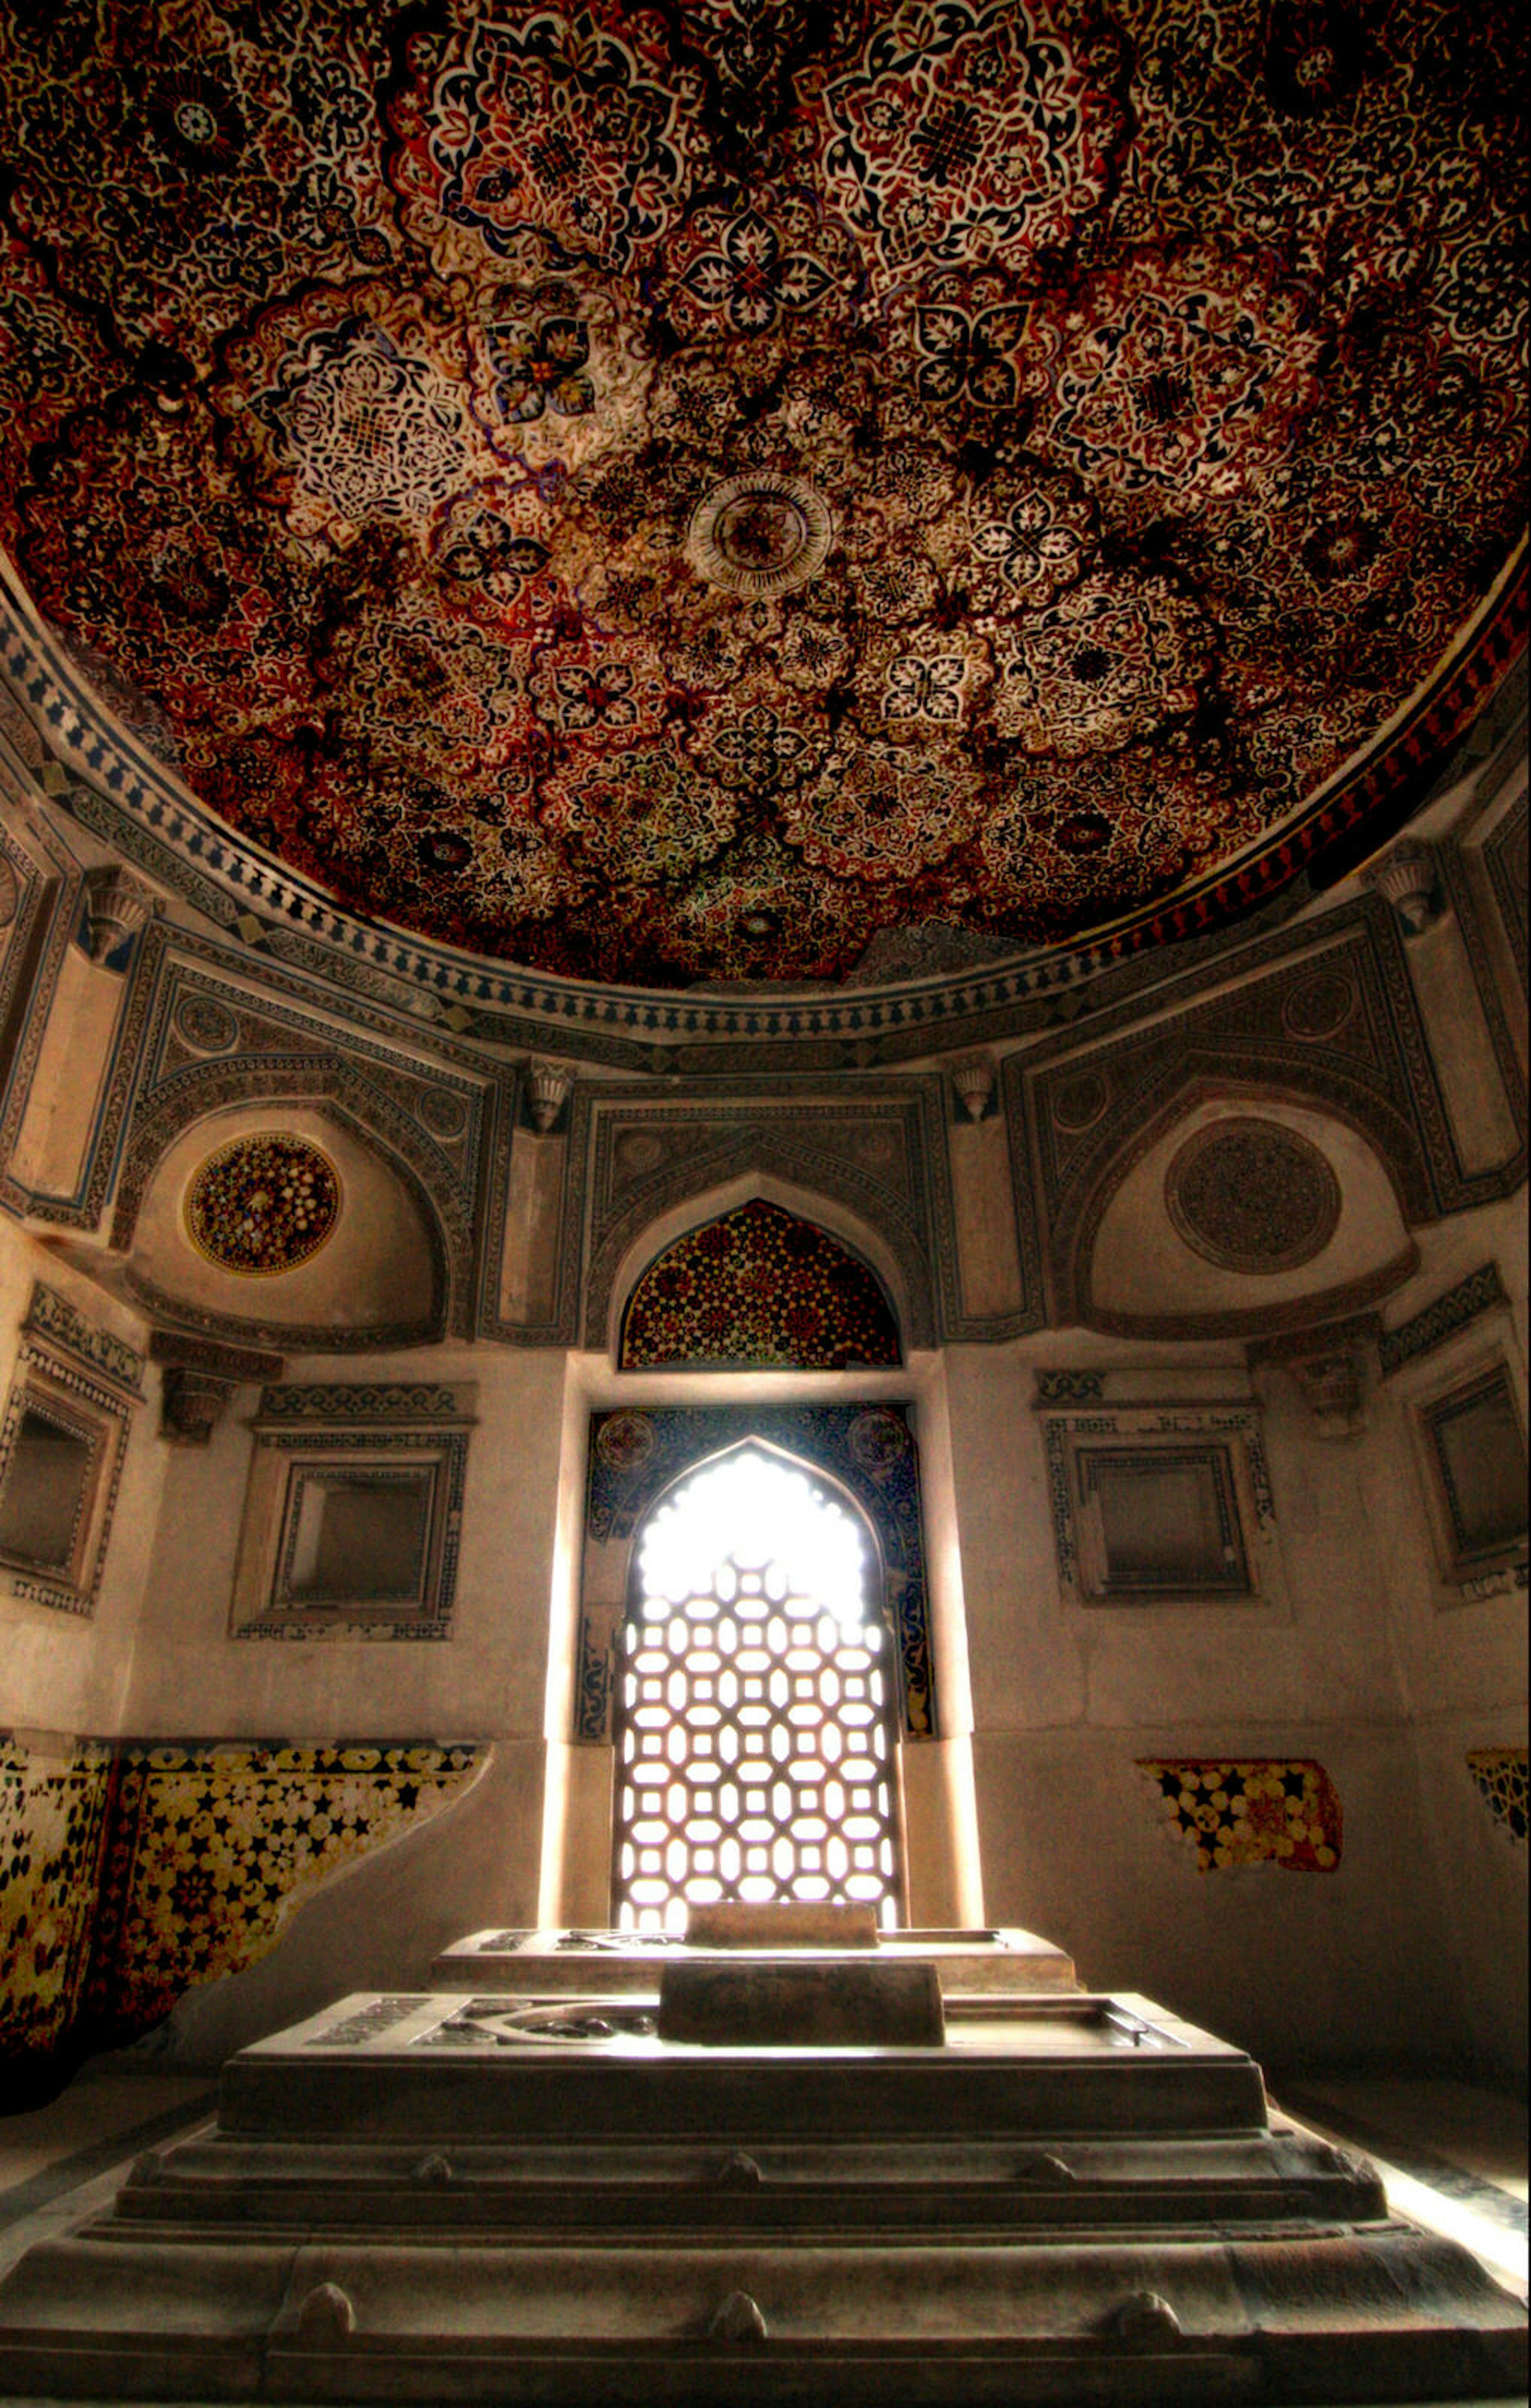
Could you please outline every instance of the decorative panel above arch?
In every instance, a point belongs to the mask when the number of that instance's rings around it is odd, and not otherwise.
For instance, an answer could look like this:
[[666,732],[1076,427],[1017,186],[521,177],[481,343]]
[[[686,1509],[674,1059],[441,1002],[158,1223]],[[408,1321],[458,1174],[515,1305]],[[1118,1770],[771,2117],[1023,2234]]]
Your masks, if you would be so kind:
[[874,1274],[826,1231],[762,1199],[753,1198],[721,1217],[687,1232],[657,1256],[637,1282],[623,1317],[617,1361],[622,1369],[696,1367],[823,1369],[897,1366],[901,1360],[899,1332],[891,1309]]

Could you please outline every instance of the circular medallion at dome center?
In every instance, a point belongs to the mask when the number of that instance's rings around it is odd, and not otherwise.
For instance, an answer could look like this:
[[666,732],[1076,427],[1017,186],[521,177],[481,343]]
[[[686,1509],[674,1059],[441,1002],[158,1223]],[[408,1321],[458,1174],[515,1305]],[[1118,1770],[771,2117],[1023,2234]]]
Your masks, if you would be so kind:
[[714,488],[694,511],[686,538],[686,552],[700,574],[714,585],[752,597],[768,597],[788,591],[811,580],[822,566],[832,541],[832,524],[827,505],[806,480],[787,473],[763,470],[730,478]]
[[326,1154],[313,1142],[295,1134],[271,1132],[235,1140],[207,1157],[195,1173],[185,1198],[185,1225],[196,1250],[221,1268],[241,1276],[267,1276],[294,1269],[315,1254],[333,1233],[342,1202],[339,1174]]

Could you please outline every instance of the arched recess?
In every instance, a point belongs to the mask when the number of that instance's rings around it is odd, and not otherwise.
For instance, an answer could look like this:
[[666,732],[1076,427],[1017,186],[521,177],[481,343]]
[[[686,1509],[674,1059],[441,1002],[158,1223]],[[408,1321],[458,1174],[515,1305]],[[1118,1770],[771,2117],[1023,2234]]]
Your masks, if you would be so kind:
[[720,1393],[683,1402],[672,1378],[635,1375],[630,1403],[603,1371],[599,1391],[604,1400],[580,1426],[578,1485],[583,1524],[572,1545],[570,1607],[548,1685],[549,1777],[545,1801],[541,1915],[547,1925],[599,1926],[609,1914],[614,1782],[613,1672],[628,1597],[634,1538],[659,1497],[698,1465],[750,1438],[775,1449],[847,1495],[877,1531],[886,1612],[895,1639],[909,1914],[919,1925],[981,1924],[982,1881],[970,1744],[971,1713],[961,1597],[945,1539],[953,1523],[940,1417],[929,1424],[906,1372],[886,1398],[816,1389],[794,1399],[776,1381],[768,1398],[750,1398],[738,1376]]
[[[613,1921],[679,1929],[686,1901],[798,1899],[872,1902],[888,1924],[907,1920],[896,1667],[898,1649],[878,1516],[825,1470],[753,1433],[693,1461],[652,1499],[634,1534],[615,1678]],[[686,1498],[707,1484],[731,1495],[737,1527],[705,1513],[700,1539],[685,1531]],[[685,1576],[674,1585],[643,1576],[651,1533],[663,1549],[665,1517]]]
[[932,1296],[924,1245],[912,1222],[883,1197],[868,1197],[869,1182],[825,1158],[807,1164],[799,1149],[778,1149],[753,1137],[737,1147],[719,1148],[662,1181],[651,1182],[637,1195],[607,1233],[592,1260],[586,1285],[585,1346],[617,1357],[622,1312],[642,1272],[677,1239],[758,1197],[823,1228],[871,1267],[887,1293],[906,1352],[935,1343]]
[[444,1158],[383,1089],[341,1061],[298,1057],[246,1057],[191,1065],[175,1074],[135,1116],[118,1187],[111,1233],[114,1250],[130,1253],[143,1200],[157,1166],[179,1138],[198,1121],[232,1109],[311,1104],[378,1153],[410,1196],[421,1216],[432,1254],[433,1301],[428,1324],[417,1332],[420,1341],[471,1334],[473,1245],[471,1218]]
[[[1128,1096],[1103,1122],[1076,1158],[1050,1230],[1048,1254],[1055,1322],[1119,1329],[1117,1320],[1098,1316],[1091,1294],[1091,1266],[1096,1241],[1112,1201],[1140,1162],[1172,1130],[1207,1105],[1243,1105],[1278,1119],[1284,1107],[1336,1123],[1358,1138],[1383,1169],[1405,1228],[1439,1217],[1428,1165],[1415,1130],[1392,1105],[1363,1085],[1323,1069],[1299,1081],[1284,1069],[1279,1082],[1191,1060],[1176,1064]],[[1357,1308],[1390,1291],[1413,1267],[1418,1252],[1411,1248],[1379,1268],[1375,1281],[1342,1292],[1317,1288],[1285,1317],[1299,1322]],[[1255,1300],[1247,1311],[1220,1314],[1217,1329],[1199,1319],[1195,1335],[1232,1335],[1275,1326],[1269,1308]],[[1135,1334],[1173,1336],[1175,1316],[1166,1314],[1159,1328],[1141,1327]]]
[[880,1281],[862,1258],[819,1225],[758,1197],[686,1231],[652,1258],[629,1290],[620,1319],[616,1363],[621,1370],[671,1368],[844,1369],[900,1368],[903,1351],[897,1322]]

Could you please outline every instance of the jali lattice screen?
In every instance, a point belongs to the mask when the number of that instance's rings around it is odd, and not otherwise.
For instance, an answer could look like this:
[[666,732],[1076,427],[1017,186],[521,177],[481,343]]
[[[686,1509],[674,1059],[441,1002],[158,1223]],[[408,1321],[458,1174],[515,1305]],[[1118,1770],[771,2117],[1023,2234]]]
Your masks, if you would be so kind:
[[614,1914],[620,1928],[683,1930],[688,1906],[717,1901],[858,1901],[874,1905],[886,1924],[898,1920],[899,1871],[893,1760],[893,1685],[888,1631],[868,1591],[875,1570],[859,1524],[798,1469],[760,1448],[745,1445],[703,1469],[658,1510],[644,1535],[619,1676],[617,1818]]

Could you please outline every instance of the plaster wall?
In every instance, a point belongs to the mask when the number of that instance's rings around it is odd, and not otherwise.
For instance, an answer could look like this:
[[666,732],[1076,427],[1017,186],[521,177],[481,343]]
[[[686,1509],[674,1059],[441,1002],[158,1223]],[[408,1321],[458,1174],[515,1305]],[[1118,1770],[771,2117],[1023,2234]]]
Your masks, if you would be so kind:
[[81,946],[71,944],[65,952],[25,1111],[11,1159],[12,1173],[23,1184],[43,1195],[72,1196],[79,1183],[94,1125],[107,1061],[124,998],[125,983],[123,972],[94,964]]
[[1018,1311],[1023,1299],[1011,1191],[1007,1127],[1003,1112],[996,1111],[978,1122],[953,1119],[947,1133],[963,1306],[970,1314],[1002,1315]]
[[1458,1980],[1464,2026],[1487,2061],[1525,2075],[1526,2043],[1525,1856],[1494,1826],[1466,1766],[1468,1750],[1527,1743],[1527,1592],[1508,1580],[1489,1594],[1469,1600],[1443,1578],[1436,1537],[1424,1509],[1422,1455],[1415,1419],[1420,1399],[1494,1363],[1508,1369],[1524,1427],[1527,1421],[1526,1193],[1514,1198],[1443,1224],[1429,1254],[1430,1271],[1413,1282],[1389,1320],[1425,1304],[1486,1259],[1496,1262],[1508,1291],[1508,1306],[1482,1315],[1416,1364],[1383,1383],[1375,1403],[1379,1440],[1366,1457],[1367,1505],[1389,1614],[1391,1648],[1405,1695],[1440,1906],[1439,1943]]
[[[1249,2046],[1274,2066],[1322,2059],[1458,2061],[1466,2032],[1486,2071],[1524,2069],[1524,1977],[1511,1971],[1523,1871],[1473,1788],[1465,1750],[1524,1741],[1524,1590],[1446,1607],[1403,1409],[1382,1383],[1356,1437],[1320,1437],[1292,1376],[1272,1365],[1259,1375],[1283,1579],[1270,1604],[1080,1608],[1063,1600],[1048,1510],[1043,1422],[1031,1404],[1036,1365],[1161,1367],[1178,1384],[1191,1363],[1231,1373],[1242,1359],[1232,1346],[1132,1346],[1074,1331],[1006,1348],[949,1350],[946,1377],[975,1711],[974,1759],[986,1916],[1034,1927],[1070,1950],[1090,1983],[1134,1985]],[[1206,1872],[1163,1818],[1137,1758],[1316,1757],[1333,1777],[1345,1811],[1345,1849],[1334,1872],[1296,1873],[1268,1864]],[[1424,1232],[1422,1268],[1387,1311],[1394,1325],[1489,1257],[1515,1280],[1524,1331],[1523,1201]]]
[[[1048,1507],[1043,1423],[1032,1405],[1038,1366],[1135,1368],[1179,1393],[1246,1381],[1240,1346],[1134,1344],[1079,1331],[920,1358],[902,1379],[918,1418],[944,1741],[905,1752],[906,1816],[922,1919],[1020,1921],[1069,1948],[1089,1982],[1141,1987],[1282,2065],[1322,2058],[1458,2060],[1465,2038],[1490,2067],[1516,2063],[1518,1867],[1466,1773],[1466,1749],[1524,1738],[1524,1595],[1443,1605],[1402,1399],[1380,1383],[1358,1438],[1320,1439],[1292,1378],[1274,1365],[1259,1375],[1283,1575],[1260,1605],[1081,1609],[1062,1598]],[[227,1617],[258,1390],[241,1390],[205,1451],[158,1440],[153,1399],[137,1408],[96,1621],[4,1600],[7,1717],[32,1727],[139,1737],[471,1738],[492,1742],[491,1768],[462,1804],[331,1885],[258,1966],[190,2000],[177,2017],[176,2050],[198,2063],[350,1986],[417,1982],[440,1940],[477,1924],[604,1913],[611,1788],[602,1753],[566,1745],[587,1413],[603,1402],[693,1402],[742,1389],[737,1377],[621,1377],[601,1357],[463,1346],[290,1359],[292,1380],[424,1378],[476,1383],[454,1632],[444,1642],[234,1640]],[[1317,1756],[1345,1806],[1345,1853],[1331,1875],[1254,1867],[1206,1874],[1167,1828],[1135,1759],[1180,1756]],[[1387,1312],[1394,1325],[1491,1255],[1517,1286],[1501,1335],[1524,1358],[1523,1203],[1496,1206],[1426,1232],[1423,1268]],[[7,1369],[36,1268],[99,1323],[141,1344],[142,1325],[41,1248],[0,1230],[0,1345]],[[870,1390],[864,1374],[803,1382],[774,1374],[757,1393]]]
[[[588,1417],[598,1408],[899,1396],[916,1408],[940,1735],[903,1753],[914,1918],[1025,1923],[1071,1950],[1088,1981],[1144,1989],[1282,2066],[1346,2058],[1524,2069],[1523,1870],[1471,1781],[1467,1751],[1524,1741],[1524,1589],[1466,1598],[1443,1577],[1419,1470],[1419,1387],[1496,1349],[1526,1401],[1525,1195],[1409,1231],[1378,1154],[1339,1121],[1239,1089],[1197,1106],[1130,1169],[1096,1232],[1093,1303],[1132,1319],[1296,1306],[1370,1282],[1392,1330],[1492,1261],[1511,1295],[1415,1367],[1370,1382],[1364,1426],[1347,1439],[1321,1436],[1294,1374],[1275,1359],[1255,1374],[1275,1498],[1274,1575],[1258,1604],[1081,1608],[1061,1587],[1035,1380],[1039,1367],[1135,1370],[1181,1397],[1250,1391],[1243,1344],[1189,1336],[1173,1342],[1073,1329],[920,1354],[889,1375],[618,1374],[608,1352],[484,1343],[289,1354],[291,1382],[443,1381],[476,1390],[453,1627],[442,1641],[233,1638],[229,1612],[259,1390],[240,1389],[205,1450],[160,1439],[156,1370],[135,1408],[98,1603],[89,1621],[16,1598],[0,1572],[0,1719],[24,1729],[112,1739],[483,1742],[489,1759],[469,1795],[334,1880],[257,1965],[187,1999],[174,2045],[200,2063],[350,1987],[418,1984],[440,1942],[477,1924],[604,1918],[609,1889],[610,1751],[571,1744]],[[428,1242],[413,1198],[378,1156],[313,1108],[296,1104],[205,1119],[166,1153],[144,1202],[132,1269],[197,1308],[266,1316],[339,1333],[424,1318],[429,1300]],[[1196,1125],[1252,1110],[1288,1122],[1329,1154],[1345,1203],[1325,1254],[1295,1270],[1256,1280],[1206,1266],[1184,1245],[1161,1206],[1164,1165]],[[278,1283],[232,1281],[195,1255],[179,1230],[185,1178],[217,1141],[263,1123],[311,1132],[339,1160],[352,1209],[331,1247]],[[1138,1770],[1138,1757],[1317,1757],[1344,1804],[1345,1847],[1334,1871],[1200,1870]],[[1021,1296],[1009,1135],[999,1111],[947,1131],[963,1309],[1005,1313]],[[551,1313],[567,1140],[519,1134],[512,1152],[500,1308],[534,1334]],[[95,1325],[145,1347],[144,1320],[47,1243],[0,1223],[0,1373],[11,1379],[33,1279],[43,1276]],[[630,1278],[679,1228],[756,1193],[818,1218],[875,1264],[908,1320],[902,1268],[844,1205],[749,1171],[634,1234],[611,1284],[608,1338]],[[1471,1160],[1496,1161],[1509,1124],[1470,1095],[1489,1058],[1472,995],[1417,968],[1440,1060],[1467,1029],[1452,1088],[1454,1125]],[[55,1065],[36,1081],[37,1139],[76,1107]],[[109,975],[70,955],[91,996]],[[61,1134],[52,1177],[80,1152]]]
[[288,1381],[437,1381],[476,1383],[478,1421],[469,1439],[461,1549],[451,1636],[441,1641],[374,1641],[337,1636],[302,1641],[231,1637],[230,1603],[258,1391],[242,1390],[206,1449],[167,1450],[158,1534],[145,1592],[142,1643],[126,1707],[126,1727],[138,1736],[275,1734],[298,1738],[542,1739],[548,1657],[549,1608],[560,1471],[561,1357],[539,1351],[444,1346],[341,1359],[331,1354],[288,1358]]

